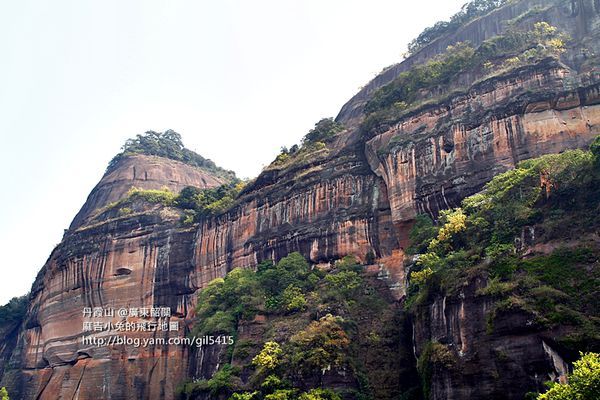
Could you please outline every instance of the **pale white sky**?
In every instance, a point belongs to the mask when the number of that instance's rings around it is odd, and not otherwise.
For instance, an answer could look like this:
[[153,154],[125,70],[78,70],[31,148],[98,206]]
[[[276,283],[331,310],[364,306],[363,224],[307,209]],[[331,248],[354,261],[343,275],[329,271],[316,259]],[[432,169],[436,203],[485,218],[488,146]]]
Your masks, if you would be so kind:
[[400,60],[408,42],[424,28],[456,12],[466,0],[421,0],[416,2],[379,0],[272,0],[206,1],[110,0],[0,1],[0,177],[2,185],[0,200],[0,304],[28,292],[36,275],[111,159],[126,139],[144,131],[173,129],[182,134],[185,145],[242,177],[253,177],[274,158],[281,146],[295,144],[322,117],[335,116],[343,104],[383,68]]

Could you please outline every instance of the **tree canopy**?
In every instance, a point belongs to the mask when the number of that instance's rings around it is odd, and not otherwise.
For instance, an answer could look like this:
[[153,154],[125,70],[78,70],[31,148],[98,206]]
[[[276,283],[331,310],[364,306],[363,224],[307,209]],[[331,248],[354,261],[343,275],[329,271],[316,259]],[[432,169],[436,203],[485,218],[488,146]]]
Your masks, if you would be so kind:
[[600,354],[596,353],[581,353],[581,359],[574,362],[574,369],[567,383],[553,383],[550,388],[546,393],[539,395],[538,400],[592,400],[597,399],[600,392]]

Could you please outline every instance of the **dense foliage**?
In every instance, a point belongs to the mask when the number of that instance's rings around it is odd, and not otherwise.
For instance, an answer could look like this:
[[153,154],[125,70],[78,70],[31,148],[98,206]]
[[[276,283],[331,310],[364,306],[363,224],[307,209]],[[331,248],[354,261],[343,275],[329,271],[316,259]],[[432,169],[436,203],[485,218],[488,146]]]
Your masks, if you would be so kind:
[[317,152],[327,150],[327,142],[337,134],[344,130],[344,125],[331,118],[323,118],[303,137],[301,146],[294,145],[289,149],[283,146],[280,153],[271,165],[279,167],[310,160],[314,157]]
[[202,217],[221,214],[233,206],[235,200],[245,186],[245,182],[235,179],[231,183],[225,184],[215,188],[205,189],[201,189],[191,186],[184,188],[174,200],[174,205],[186,211],[185,223],[195,222],[199,221]]
[[16,322],[20,322],[24,317],[26,313],[27,309],[27,304],[28,296],[13,297],[8,303],[0,307],[0,326],[5,326],[12,323]]
[[324,141],[332,137],[336,134],[342,131],[344,127],[341,123],[337,122],[332,118],[324,118],[317,122],[314,128],[309,131],[305,136],[302,141],[303,144],[306,144],[318,141]]
[[9,396],[7,391],[6,388],[2,387],[1,389],[0,387],[0,400],[9,400]]
[[172,130],[168,130],[164,132],[147,131],[145,134],[138,134],[134,139],[128,139],[121,149],[122,151],[111,160],[108,166],[108,170],[112,169],[123,158],[133,154],[138,154],[153,155],[183,162],[187,164],[207,170],[221,176],[228,177],[234,177],[233,171],[227,171],[217,167],[215,163],[184,147],[180,134]]
[[116,202],[107,205],[102,212],[113,210],[117,210],[118,216],[123,216],[146,211],[145,207],[139,203],[159,204],[169,207],[176,207],[184,210],[184,216],[181,221],[186,224],[196,222],[204,217],[221,214],[233,206],[235,200],[243,188],[245,183],[239,180],[235,179],[228,183],[215,188],[201,189],[191,186],[185,187],[178,195],[167,188],[157,189],[141,189],[136,187],[132,187],[124,198]]
[[593,400],[597,399],[600,393],[600,354],[596,353],[581,353],[581,359],[574,362],[574,366],[573,373],[569,375],[568,383],[553,383],[550,388],[546,393],[539,395],[538,400]]
[[468,43],[458,43],[447,48],[446,52],[435,58],[400,74],[395,80],[376,91],[365,107],[366,118],[362,125],[364,133],[371,133],[396,121],[406,112],[425,98],[430,99],[440,93],[447,93],[451,88],[455,88],[459,75],[469,72],[487,76],[528,64],[532,64],[547,57],[558,57],[565,49],[565,37],[554,27],[545,22],[537,22],[532,30],[509,29],[506,33],[484,41],[479,47],[475,48]]
[[[409,355],[399,354],[402,323],[394,303],[372,285],[381,283],[366,276],[361,265],[352,257],[340,259],[328,273],[311,267],[299,253],[292,253],[275,264],[268,261],[260,264],[255,271],[247,269],[234,269],[225,278],[216,280],[200,293],[196,312],[197,320],[193,334],[204,335],[230,334],[236,337],[235,345],[229,351],[226,363],[211,379],[185,383],[181,388],[181,397],[191,399],[210,391],[212,398],[265,400],[282,399],[340,399],[344,394],[363,399],[375,398],[386,399],[396,398],[413,384],[392,379],[402,370],[410,369]],[[347,393],[339,393],[327,387],[329,371],[343,371],[348,377]],[[265,319],[265,333],[253,338],[240,334],[249,330],[240,328],[258,317]]]
[[409,43],[408,48],[409,55],[415,53],[422,48],[439,38],[455,31],[462,26],[478,17],[486,14],[495,9],[500,7],[510,0],[472,0],[462,6],[461,10],[452,16],[449,21],[440,21],[432,26],[427,28],[416,38]]
[[[495,302],[488,315],[488,331],[493,333],[495,316],[506,310],[521,310],[534,316],[535,323],[541,330],[561,326],[563,334],[555,339],[574,355],[578,350],[597,351],[600,345],[600,314],[596,306],[600,279],[598,265],[600,250],[593,240],[585,242],[585,238],[600,228],[600,168],[598,162],[597,138],[591,151],[575,150],[525,161],[516,168],[498,176],[488,183],[483,192],[465,199],[460,208],[442,212],[436,226],[422,216],[410,235],[414,242],[411,250],[420,254],[410,274],[408,307],[413,310],[428,302],[432,295],[442,292],[448,295],[456,294],[464,283],[474,276],[480,275],[488,278],[487,286],[479,290],[479,295],[492,297]],[[572,238],[578,238],[581,244],[577,247],[556,248],[551,254],[522,257],[532,235],[540,243],[568,241]]]

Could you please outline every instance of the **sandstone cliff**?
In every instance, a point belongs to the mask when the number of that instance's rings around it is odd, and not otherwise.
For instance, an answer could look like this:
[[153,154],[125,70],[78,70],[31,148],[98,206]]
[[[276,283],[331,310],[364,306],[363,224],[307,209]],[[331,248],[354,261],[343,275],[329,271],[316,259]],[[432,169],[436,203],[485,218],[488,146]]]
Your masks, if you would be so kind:
[[211,188],[227,182],[226,178],[215,174],[203,169],[188,165],[183,162],[162,157],[140,154],[134,154],[121,159],[116,168],[109,169],[97,185],[93,189],[81,209],[74,218],[69,229],[75,229],[84,224],[94,211],[123,198],[132,187],[136,187],[144,189],[160,189],[165,187],[177,193],[186,186],[194,186],[200,188]]
[[[101,179],[78,214],[62,242],[53,252],[33,284],[27,316],[19,332],[3,341],[3,357],[10,360],[1,380],[14,398],[33,399],[77,398],[82,399],[174,399],[175,387],[187,378],[209,378],[217,369],[225,351],[216,348],[194,352],[184,345],[136,347],[131,345],[94,346],[82,343],[83,308],[90,307],[134,308],[171,307],[171,321],[181,323],[178,332],[136,332],[139,339],[187,335],[198,291],[236,267],[254,268],[261,260],[277,260],[297,250],[314,264],[327,263],[350,254],[365,262],[371,252],[379,261],[373,268],[381,279],[385,277],[399,300],[405,295],[404,248],[408,243],[408,231],[418,213],[428,213],[435,217],[443,209],[458,205],[463,198],[479,191],[493,176],[515,166],[520,160],[585,146],[600,132],[600,103],[598,67],[582,53],[597,50],[600,9],[594,1],[547,1],[523,0],[505,6],[432,43],[407,60],[384,71],[343,107],[337,119],[347,127],[310,158],[270,167],[243,191],[228,211],[191,225],[181,225],[181,210],[155,205],[140,205],[144,211],[130,215],[105,215],[100,209],[124,197],[132,186],[148,189],[171,188],[175,193],[188,185],[206,189],[224,183],[227,179],[177,161],[155,156],[135,155],[124,158]],[[518,17],[537,5],[543,9],[531,18],[545,20],[569,33],[575,42],[561,61],[549,59],[483,80],[471,79],[462,91],[416,108],[391,126],[375,135],[364,135],[360,127],[366,103],[375,91],[396,78],[399,74],[443,51],[452,42],[468,40],[476,44],[505,30],[507,21]],[[498,391],[488,364],[478,362],[492,347],[491,340],[506,340],[522,322],[519,315],[508,315],[505,336],[480,339],[486,302],[476,297],[477,281],[465,289],[464,299],[435,299],[429,310],[415,316],[415,357],[419,356],[425,343],[435,337],[452,337],[445,341],[475,343],[463,351],[472,362],[469,373],[436,375],[431,396],[437,399],[452,391],[454,398],[487,398]],[[509,375],[515,385],[535,386],[538,382],[530,377],[539,372],[565,373],[535,334],[516,342],[508,351],[517,355]],[[481,378],[486,382],[476,391],[471,390]],[[506,394],[511,399],[523,393],[517,391]],[[145,320],[134,316],[133,322]]]

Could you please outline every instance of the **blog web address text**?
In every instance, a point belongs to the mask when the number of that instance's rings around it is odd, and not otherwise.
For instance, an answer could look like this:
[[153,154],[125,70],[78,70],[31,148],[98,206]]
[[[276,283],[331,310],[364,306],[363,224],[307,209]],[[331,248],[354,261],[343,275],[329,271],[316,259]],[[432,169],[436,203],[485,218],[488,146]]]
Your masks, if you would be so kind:
[[232,345],[234,342],[233,336],[220,335],[216,336],[168,337],[169,338],[153,337],[132,337],[124,335],[115,335],[100,337],[90,335],[82,337],[82,344],[87,346],[104,347],[123,345],[131,346],[135,348],[159,346],[194,346],[199,348],[204,346],[219,345]]
[[[179,334],[183,327],[180,323],[182,315],[174,316],[170,307],[125,307],[115,308],[111,306],[104,307],[84,307],[82,311],[82,336],[81,341],[84,346],[107,347],[124,345],[136,348],[160,346],[193,346],[198,347],[216,345],[233,345],[234,341],[233,336],[221,335],[186,336]],[[145,337],[145,333],[156,335],[165,335],[161,337],[152,336]]]

